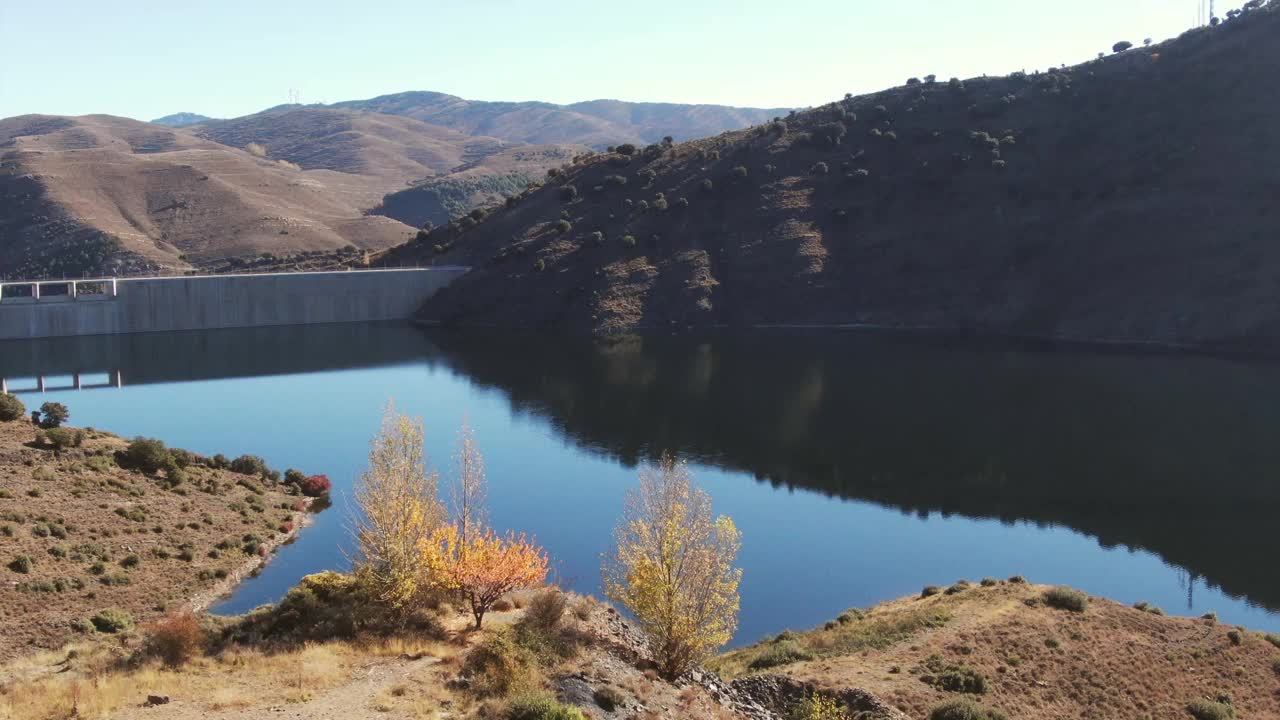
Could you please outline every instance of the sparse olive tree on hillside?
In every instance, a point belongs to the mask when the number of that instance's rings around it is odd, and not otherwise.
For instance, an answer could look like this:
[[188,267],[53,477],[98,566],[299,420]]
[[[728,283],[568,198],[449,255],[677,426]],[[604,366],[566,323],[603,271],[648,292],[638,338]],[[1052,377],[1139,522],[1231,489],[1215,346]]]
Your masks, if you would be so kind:
[[740,569],[732,567],[740,546],[739,531],[728,517],[713,518],[710,495],[694,486],[687,465],[666,455],[655,465],[647,465],[641,471],[639,488],[628,493],[623,515],[615,531],[616,547],[604,562],[602,571],[606,596],[628,608],[646,636],[661,673],[673,679],[702,661],[730,640],[738,624]]

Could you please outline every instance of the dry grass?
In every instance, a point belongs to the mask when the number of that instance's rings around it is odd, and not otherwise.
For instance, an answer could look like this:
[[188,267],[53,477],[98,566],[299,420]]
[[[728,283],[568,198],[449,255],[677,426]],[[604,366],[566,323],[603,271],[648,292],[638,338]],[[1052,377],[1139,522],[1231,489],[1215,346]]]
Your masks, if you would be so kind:
[[[926,717],[930,707],[955,695],[938,688],[938,671],[954,667],[984,680],[980,703],[1022,720],[1124,717],[1174,720],[1185,718],[1188,702],[1225,693],[1233,696],[1238,717],[1280,717],[1280,697],[1272,666],[1275,650],[1260,634],[1244,633],[1238,646],[1227,636],[1232,628],[1199,619],[1159,615],[1092,597],[1085,612],[1067,612],[1047,606],[1042,600],[1049,587],[1007,582],[973,587],[957,594],[907,598],[875,607],[859,619],[793,635],[790,641],[813,652],[814,659],[772,669],[827,688],[859,687],[884,699],[913,717]],[[727,654],[718,662],[729,672],[740,672],[765,646],[761,644]],[[912,632],[901,632],[896,640],[881,628],[909,629],[908,618],[927,618],[931,613],[946,614],[948,622],[918,624]],[[858,637],[887,638],[889,642],[857,642]]]
[[[298,499],[269,484],[258,483],[262,496],[236,484],[247,476],[195,466],[186,469],[187,481],[172,490],[156,479],[118,468],[112,454],[126,446],[126,441],[108,433],[88,432],[83,446],[58,452],[32,445],[36,428],[24,421],[0,423],[0,522],[12,535],[4,538],[0,570],[0,621],[7,629],[0,637],[0,661],[37,649],[52,649],[88,636],[84,621],[105,608],[119,608],[129,613],[135,623],[146,624],[182,607],[202,606],[263,561],[255,555],[247,555],[240,541],[250,533],[270,545],[286,538],[278,529],[285,520],[301,526],[301,513],[289,509]],[[19,574],[1,566],[20,554],[35,559],[30,574]]]

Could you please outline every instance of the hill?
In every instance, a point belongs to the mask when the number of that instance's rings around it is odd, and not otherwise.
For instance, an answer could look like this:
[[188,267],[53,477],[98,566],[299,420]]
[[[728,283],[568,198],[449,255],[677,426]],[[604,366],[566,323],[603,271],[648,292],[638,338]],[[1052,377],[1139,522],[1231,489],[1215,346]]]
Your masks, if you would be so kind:
[[688,143],[655,145],[585,158],[509,207],[486,213],[482,222],[457,224],[389,254],[388,260],[425,259],[475,266],[475,271],[435,297],[421,314],[429,322],[562,328],[611,332],[686,326],[849,323],[946,328],[1107,341],[1274,347],[1280,338],[1280,302],[1271,290],[1280,280],[1280,248],[1271,241],[1277,221],[1270,197],[1280,190],[1280,137],[1274,122],[1280,99],[1259,90],[1280,59],[1280,13],[1274,3],[1213,28],[1197,29],[1166,43],[1048,72],[936,82],[929,78],[871,95],[852,97],[773,123]]
[[321,169],[387,179],[390,187],[402,187],[408,182],[445,174],[457,167],[501,152],[508,144],[493,137],[470,135],[405,117],[315,106],[286,105],[236,119],[208,121],[191,129],[195,136],[241,149],[253,145],[267,157],[291,162],[305,169]]
[[[1179,720],[1186,718],[1277,717],[1280,712],[1280,637],[1266,636],[1219,624],[1215,618],[1175,618],[1141,602],[1133,608],[1066,589],[1032,585],[1017,576],[1007,581],[958,582],[947,588],[927,587],[920,595],[883,604],[866,611],[851,610],[821,627],[805,632],[787,632],[713,660],[712,668],[731,676],[781,672],[783,681],[768,677],[760,685],[786,688],[796,683],[836,695],[850,687],[887,700],[911,718],[929,718],[929,709],[948,702],[971,703],[1000,711],[1003,717],[1031,720],[1116,717]],[[1193,705],[1205,709],[1228,704],[1232,714],[1214,715],[1188,712]],[[985,716],[957,714],[940,717],[982,720]]]
[[412,229],[389,218],[365,215],[363,209],[380,199],[386,180],[324,169],[310,170],[195,137],[187,132],[118,117],[95,115],[74,118],[32,115],[0,120],[0,265],[7,276],[43,277],[89,273],[120,273],[189,268],[194,263],[226,256],[337,250],[346,246],[387,247],[410,237]]
[[179,112],[149,121],[154,124],[177,128],[200,124],[212,120],[213,118],[195,113],[185,112]]
[[377,97],[372,99],[340,102],[332,106],[405,116],[471,134],[490,135],[504,140],[536,144],[581,144],[598,148],[625,143],[653,143],[668,135],[678,139],[696,138],[759,123],[786,113],[786,109],[737,108],[717,105],[689,105],[666,103],[642,103],[602,100],[563,105],[541,102],[497,102],[473,101],[438,92],[415,91]]

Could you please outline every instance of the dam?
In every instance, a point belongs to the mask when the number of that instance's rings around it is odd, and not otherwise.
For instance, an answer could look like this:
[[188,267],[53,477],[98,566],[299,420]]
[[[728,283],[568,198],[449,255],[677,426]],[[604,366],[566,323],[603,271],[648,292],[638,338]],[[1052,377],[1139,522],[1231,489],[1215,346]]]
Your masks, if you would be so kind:
[[129,278],[11,282],[0,283],[0,340],[11,340],[174,331],[380,321],[408,319],[423,302],[469,269],[464,267],[435,267],[427,268]]

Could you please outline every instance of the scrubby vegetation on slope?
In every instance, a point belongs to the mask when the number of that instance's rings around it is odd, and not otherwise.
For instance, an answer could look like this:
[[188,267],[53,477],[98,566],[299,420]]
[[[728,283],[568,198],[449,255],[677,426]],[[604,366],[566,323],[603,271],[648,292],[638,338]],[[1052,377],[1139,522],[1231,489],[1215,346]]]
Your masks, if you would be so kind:
[[476,267],[472,274],[432,299],[421,315],[427,321],[619,331],[717,324],[840,323],[933,326],[1108,340],[1255,344],[1280,339],[1269,301],[1269,286],[1280,277],[1280,252],[1271,241],[1271,196],[1278,187],[1273,94],[1259,91],[1280,56],[1275,37],[1280,15],[1272,5],[1165,43],[1130,50],[1077,66],[999,77],[925,81],[837,102],[745,130],[689,143],[619,147],[579,159],[509,206],[441,229],[388,255],[389,263],[421,258]]
[[27,419],[17,398],[0,394],[0,565],[0,611],[9,628],[0,640],[0,658],[8,659],[37,648],[55,648],[75,638],[120,632],[182,607],[203,607],[263,561],[275,547],[295,533],[311,504],[303,488],[320,497],[322,482],[296,472],[284,478],[253,456],[205,458],[146,437],[127,441],[105,432],[62,426],[66,408],[47,402],[35,414],[44,420],[38,428]]

